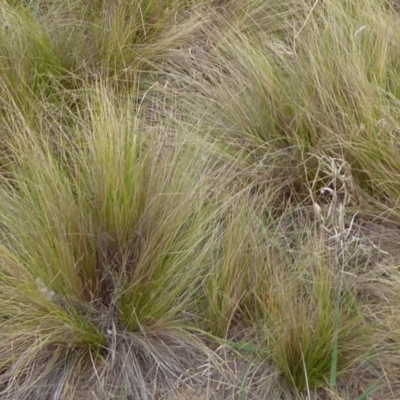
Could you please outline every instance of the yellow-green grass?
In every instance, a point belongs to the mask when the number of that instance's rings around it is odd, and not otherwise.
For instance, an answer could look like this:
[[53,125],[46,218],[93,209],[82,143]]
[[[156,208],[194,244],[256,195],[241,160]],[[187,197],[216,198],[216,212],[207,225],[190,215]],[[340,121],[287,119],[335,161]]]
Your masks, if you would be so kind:
[[0,1],[0,151],[0,398],[9,399],[213,399],[399,399],[400,330],[399,297],[399,173],[400,17],[393,2],[381,0],[346,0],[105,1]]

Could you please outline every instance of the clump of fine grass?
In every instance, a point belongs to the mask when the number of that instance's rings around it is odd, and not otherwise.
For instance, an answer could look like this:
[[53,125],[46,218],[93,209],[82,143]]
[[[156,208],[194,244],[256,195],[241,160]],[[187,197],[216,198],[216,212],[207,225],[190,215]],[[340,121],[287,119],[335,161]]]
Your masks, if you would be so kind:
[[[1,182],[2,257],[3,309],[1,369],[5,371],[3,381],[8,383],[3,392],[5,397],[34,398],[54,390],[62,392],[82,375],[80,368],[67,382],[59,380],[46,370],[26,373],[38,363],[45,363],[51,348],[58,367],[75,370],[73,365],[96,368],[104,361],[110,369],[98,383],[108,393],[115,385],[144,398],[146,367],[139,366],[137,358],[146,363],[158,362],[161,368],[157,374],[163,380],[179,375],[179,371],[189,367],[189,359],[195,356],[197,339],[181,332],[194,324],[199,315],[197,305],[202,297],[202,286],[208,274],[215,244],[212,240],[211,222],[219,216],[218,201],[212,199],[206,167],[208,161],[196,155],[198,151],[181,141],[169,150],[162,143],[163,139],[147,132],[138,117],[131,113],[132,99],[117,107],[102,88],[87,96],[88,112],[87,121],[79,121],[67,137],[59,135],[66,153],[59,155],[46,135],[32,130],[22,120],[12,128],[19,133],[7,143],[10,154],[10,177]],[[159,348],[157,337],[163,338],[164,344]],[[33,392],[28,389],[34,384],[39,387]]]
[[[293,280],[293,275],[289,278],[282,277],[277,283],[277,291],[271,290],[270,303],[265,306],[272,325],[267,323],[265,328],[267,337],[271,342],[272,356],[285,377],[300,391],[312,389],[330,381],[332,365],[334,361],[339,373],[346,370],[354,359],[365,351],[366,339],[360,315],[355,306],[354,297],[344,287],[342,291],[339,282],[334,282],[329,273],[329,265],[317,265],[315,271],[298,277],[297,281]],[[305,260],[308,264],[328,262],[328,260],[319,260],[320,254],[311,254],[315,261]],[[270,314],[271,306],[275,312]]]
[[[239,12],[231,25],[227,20],[223,35],[216,35],[213,26],[209,31],[209,53],[202,63],[196,66],[197,74],[206,78],[197,82],[198,101],[193,111],[189,111],[193,103],[191,96],[185,103],[185,95],[180,96],[185,112],[203,120],[215,136],[226,142],[231,153],[236,147],[237,154],[248,154],[247,160],[257,166],[267,158],[270,165],[275,165],[273,178],[283,170],[292,193],[299,193],[302,198],[308,195],[308,177],[301,166],[307,159],[307,153],[326,150],[330,156],[343,157],[353,165],[357,179],[370,201],[382,195],[382,200],[388,196],[394,200],[390,174],[397,169],[394,142],[397,130],[397,96],[396,81],[398,52],[396,45],[399,35],[398,25],[390,14],[383,13],[378,2],[370,2],[368,10],[361,14],[350,12],[344,2],[316,2],[314,8],[298,3],[292,9],[285,3],[279,8],[271,1],[264,4],[252,3],[255,8]],[[275,17],[279,21],[298,21],[290,27],[280,23],[281,30],[266,22]],[[192,94],[191,79],[187,75],[188,90]],[[388,157],[392,160],[390,167],[386,166]],[[252,14],[253,22],[246,23]],[[380,176],[386,170],[388,177]],[[366,143],[372,144],[366,149]]]
[[[35,120],[36,111],[44,101],[47,107],[53,107],[52,112],[44,117],[42,122],[54,118],[64,123],[72,123],[68,113],[79,108],[79,92],[89,82],[105,81],[121,90],[140,89],[142,93],[149,87],[149,80],[157,79],[157,71],[172,50],[186,41],[186,37],[198,24],[196,17],[186,13],[187,1],[159,3],[159,1],[148,1],[132,2],[115,1],[96,3],[54,1],[56,2],[40,1],[30,2],[24,6],[2,1],[0,17],[2,28],[0,32],[0,47],[3,55],[0,62],[1,74],[1,105],[9,113],[13,113],[9,103],[15,103],[26,118]],[[142,72],[140,82],[137,81],[138,72]]]
[[[40,0],[21,3],[1,1],[0,64],[0,168],[0,397],[8,399],[149,398],[191,397],[194,389],[206,397],[259,399],[266,397],[311,398],[327,395],[333,398],[397,398],[399,333],[398,298],[398,133],[398,69],[399,14],[387,1],[211,1],[65,2]],[[372,234],[370,227],[380,227],[379,235]]]

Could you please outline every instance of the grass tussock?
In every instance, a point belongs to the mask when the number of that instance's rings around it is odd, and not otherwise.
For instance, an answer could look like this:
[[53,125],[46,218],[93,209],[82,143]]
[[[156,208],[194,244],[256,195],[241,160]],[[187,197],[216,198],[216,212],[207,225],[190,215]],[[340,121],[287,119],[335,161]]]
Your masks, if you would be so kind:
[[318,399],[396,399],[400,397],[398,352],[400,344],[399,285],[399,222],[399,72],[400,14],[395,2],[382,0],[332,1],[263,0],[189,1],[4,1],[0,2],[0,322],[0,398],[5,399]]

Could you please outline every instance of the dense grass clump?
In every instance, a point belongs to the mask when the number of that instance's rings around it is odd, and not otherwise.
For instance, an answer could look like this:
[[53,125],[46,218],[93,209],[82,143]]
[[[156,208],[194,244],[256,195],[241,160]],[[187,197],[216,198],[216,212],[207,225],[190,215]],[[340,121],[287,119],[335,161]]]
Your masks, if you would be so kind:
[[324,399],[399,399],[400,330],[399,297],[400,185],[399,143],[400,139],[400,13],[394,0],[346,0],[302,1],[298,0],[60,1],[34,0],[21,2],[1,0],[0,9],[0,399],[8,399]]

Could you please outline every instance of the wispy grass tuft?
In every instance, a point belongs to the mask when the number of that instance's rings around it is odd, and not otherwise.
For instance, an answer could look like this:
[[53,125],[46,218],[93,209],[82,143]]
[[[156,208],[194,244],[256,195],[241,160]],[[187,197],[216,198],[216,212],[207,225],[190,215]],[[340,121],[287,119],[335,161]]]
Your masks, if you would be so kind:
[[388,0],[323,1],[277,0],[82,1],[40,0],[20,2],[2,0],[0,6],[0,397],[6,399],[172,399],[205,398],[257,400],[263,398],[399,399],[399,243],[398,176],[400,18],[395,2]]

